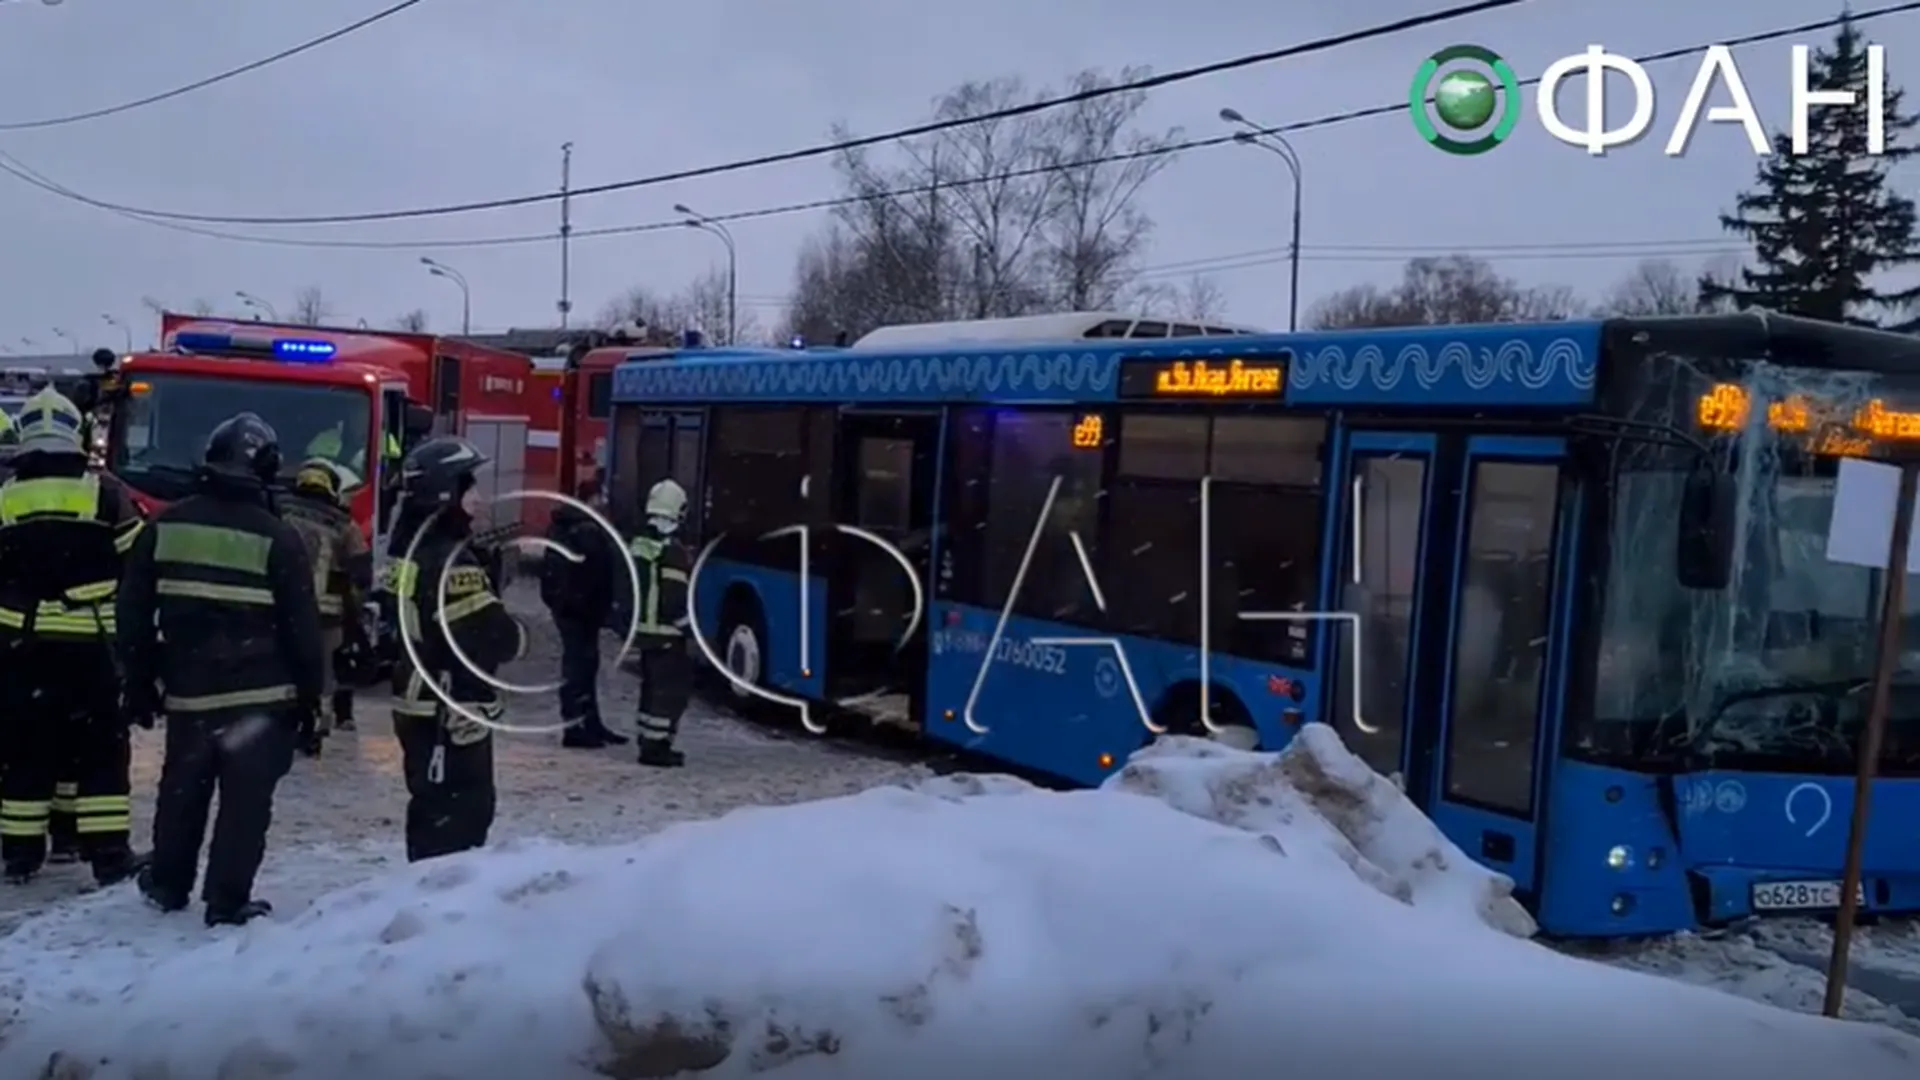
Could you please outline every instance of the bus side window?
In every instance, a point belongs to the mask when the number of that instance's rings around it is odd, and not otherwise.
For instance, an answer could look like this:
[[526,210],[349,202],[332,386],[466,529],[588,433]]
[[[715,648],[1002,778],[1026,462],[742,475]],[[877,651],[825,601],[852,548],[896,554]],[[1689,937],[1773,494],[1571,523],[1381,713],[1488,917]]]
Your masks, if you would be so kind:
[[1006,411],[995,417],[988,482],[983,600],[995,609],[1005,606],[1054,479],[1063,481],[1014,604],[1014,612],[1031,617],[1096,625],[1102,620],[1071,540],[1076,533],[1097,567],[1099,503],[1102,477],[1102,455],[1073,447],[1073,430],[1080,414],[1055,411]]
[[987,409],[956,410],[949,433],[953,461],[945,476],[943,552],[933,585],[934,596],[944,600],[991,608],[997,603],[985,597],[981,588],[987,548],[987,479],[991,462],[993,414]]
[[1215,649],[1251,659],[1298,665],[1310,664],[1312,635],[1301,635],[1302,624],[1270,620],[1241,620],[1240,612],[1313,610],[1318,598],[1321,527],[1322,447],[1326,425],[1321,417],[1223,416],[1215,418],[1210,457],[1212,529],[1212,642]]
[[1120,420],[1116,479],[1108,487],[1109,508],[1105,558],[1101,571],[1115,630],[1188,643],[1199,642],[1199,488],[1207,466],[1209,423],[1204,416],[1128,412]]
[[759,539],[769,531],[805,523],[805,504],[801,494],[805,470],[804,409],[796,407],[724,406],[713,409],[708,422],[713,425],[709,452],[704,463],[705,483],[711,496],[710,517],[704,524],[706,535],[728,534],[723,555],[782,568],[798,569],[798,546],[791,537],[769,540]]
[[680,534],[682,541],[690,545],[698,545],[704,517],[704,499],[701,484],[701,466],[703,457],[705,428],[699,414],[681,413],[673,416],[670,474],[689,496],[687,515]]

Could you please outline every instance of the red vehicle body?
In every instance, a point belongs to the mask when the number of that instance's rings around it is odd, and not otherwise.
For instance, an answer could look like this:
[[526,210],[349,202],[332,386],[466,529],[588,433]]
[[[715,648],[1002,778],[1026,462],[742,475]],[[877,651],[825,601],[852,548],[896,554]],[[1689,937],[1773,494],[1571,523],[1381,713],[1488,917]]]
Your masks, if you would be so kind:
[[[526,456],[530,427],[526,405],[533,366],[527,357],[446,337],[399,332],[351,330],[204,318],[170,313],[162,316],[162,351],[134,353],[122,361],[117,376],[120,392],[108,438],[107,465],[149,507],[179,496],[211,426],[240,410],[255,411],[277,430],[290,469],[306,456],[326,456],[353,471],[362,481],[352,498],[353,515],[376,543],[390,529],[391,499],[382,497],[388,440],[405,445],[426,434],[457,433],[477,443],[493,459],[481,478],[489,495],[528,487]],[[521,503],[520,512],[533,511],[539,504]]]
[[528,475],[540,486],[571,495],[582,480],[596,479],[606,466],[614,368],[636,354],[664,353],[668,350],[615,347],[592,349],[566,357],[535,357],[527,408],[534,424],[528,439]]

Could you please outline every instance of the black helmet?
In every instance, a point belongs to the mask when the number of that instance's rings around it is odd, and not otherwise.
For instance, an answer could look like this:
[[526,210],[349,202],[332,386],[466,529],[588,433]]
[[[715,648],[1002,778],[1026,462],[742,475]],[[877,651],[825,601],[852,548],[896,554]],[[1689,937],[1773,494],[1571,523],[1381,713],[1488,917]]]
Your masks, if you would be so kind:
[[211,471],[227,475],[245,477],[265,482],[273,481],[280,471],[281,459],[277,435],[273,428],[254,413],[243,412],[219,424],[208,438],[203,455],[203,466]]
[[471,442],[458,436],[441,436],[423,442],[406,454],[401,467],[403,499],[409,504],[420,509],[433,510],[454,503],[472,482],[472,476],[491,459]]

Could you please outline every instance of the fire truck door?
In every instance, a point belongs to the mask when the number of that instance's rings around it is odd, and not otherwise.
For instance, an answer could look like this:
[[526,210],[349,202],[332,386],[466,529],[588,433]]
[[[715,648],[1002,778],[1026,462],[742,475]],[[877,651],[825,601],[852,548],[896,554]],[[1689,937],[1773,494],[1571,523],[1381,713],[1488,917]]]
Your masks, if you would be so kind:
[[525,500],[515,495],[525,487],[525,457],[528,423],[524,417],[482,417],[468,416],[466,420],[464,436],[490,458],[479,474],[477,487],[483,498],[491,501],[513,496],[493,507],[488,520],[481,524],[482,528],[503,526],[520,520],[526,510]]
[[375,552],[384,554],[393,526],[399,489],[400,459],[390,456],[392,446],[405,448],[405,426],[409,392],[405,383],[388,383],[381,386],[379,422],[373,459],[369,464],[365,481],[376,493],[373,527]]

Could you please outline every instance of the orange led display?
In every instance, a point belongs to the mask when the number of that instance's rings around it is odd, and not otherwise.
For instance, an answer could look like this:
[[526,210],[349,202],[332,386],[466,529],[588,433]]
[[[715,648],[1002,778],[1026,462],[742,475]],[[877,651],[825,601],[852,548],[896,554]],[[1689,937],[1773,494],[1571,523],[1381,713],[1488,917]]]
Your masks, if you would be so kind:
[[[1890,409],[1883,399],[1873,399],[1847,417],[1837,415],[1838,409],[1823,406],[1802,395],[1792,395],[1767,405],[1767,426],[1774,431],[1807,435],[1810,449],[1817,453],[1839,456],[1857,456],[1866,454],[1872,441],[1893,442],[1920,441],[1920,413]],[[1751,413],[1752,398],[1741,386],[1720,383],[1696,400],[1696,423],[1705,430],[1734,433],[1745,428]]]
[[1100,414],[1085,414],[1075,425],[1072,430],[1072,444],[1074,448],[1085,449],[1098,449],[1104,444],[1104,420]]
[[1155,374],[1154,392],[1156,396],[1182,397],[1189,396],[1274,396],[1282,390],[1285,368],[1278,364],[1252,365],[1240,360],[1232,360],[1225,363],[1208,364],[1204,361],[1174,361]]

